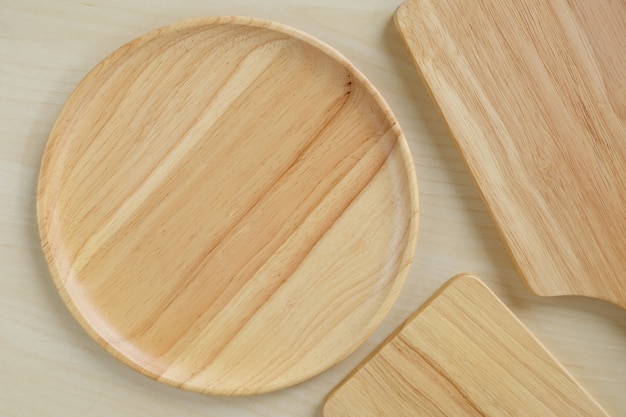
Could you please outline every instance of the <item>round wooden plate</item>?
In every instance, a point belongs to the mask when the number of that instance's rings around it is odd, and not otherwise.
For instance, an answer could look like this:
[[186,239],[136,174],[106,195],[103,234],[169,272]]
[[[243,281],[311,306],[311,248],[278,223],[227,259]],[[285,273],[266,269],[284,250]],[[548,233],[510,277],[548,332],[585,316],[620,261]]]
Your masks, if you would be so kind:
[[412,259],[417,233],[417,185],[408,146],[387,105],[363,75],[334,50],[307,35],[275,23],[239,17],[192,20],[156,30],[118,49],[90,72],[71,95],[52,130],[44,155],[40,172],[37,207],[41,239],[52,276],[66,304],[88,333],[113,355],[145,375],[179,387],[213,394],[242,395],[276,390],[310,378],[343,359],[371,334],[395,302]]

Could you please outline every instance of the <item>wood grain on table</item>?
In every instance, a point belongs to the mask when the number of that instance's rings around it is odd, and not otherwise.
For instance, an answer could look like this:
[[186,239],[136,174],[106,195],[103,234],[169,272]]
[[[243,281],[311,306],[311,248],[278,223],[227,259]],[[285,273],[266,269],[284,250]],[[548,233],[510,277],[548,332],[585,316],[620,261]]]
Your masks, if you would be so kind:
[[[174,415],[260,417],[320,416],[323,400],[336,385],[450,277],[466,270],[480,276],[579,382],[613,416],[626,415],[626,313],[610,303],[577,297],[543,299],[525,290],[459,156],[393,25],[392,16],[401,1],[367,0],[269,0],[261,2],[248,0],[175,2],[135,0],[85,1],[0,0],[0,281],[0,416],[169,416]],[[247,398],[223,398],[178,390],[145,377],[115,360],[84,332],[62,302],[51,279],[40,247],[35,214],[36,181],[43,149],[53,124],[71,92],[88,71],[122,44],[153,29],[182,20],[213,15],[249,15],[280,22],[302,30],[330,44],[353,62],[377,87],[397,117],[413,153],[420,189],[420,229],[415,260],[397,302],[376,332],[352,355],[322,375],[288,389]]]

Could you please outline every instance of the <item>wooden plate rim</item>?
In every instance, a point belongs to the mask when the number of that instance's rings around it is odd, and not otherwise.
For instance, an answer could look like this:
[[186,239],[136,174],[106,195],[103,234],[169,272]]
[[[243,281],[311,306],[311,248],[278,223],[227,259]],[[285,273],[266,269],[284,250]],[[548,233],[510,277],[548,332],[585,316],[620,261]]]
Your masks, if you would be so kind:
[[229,24],[262,28],[282,33],[299,40],[319,50],[342,66],[358,80],[375,101],[383,115],[390,123],[397,138],[397,144],[403,164],[402,168],[406,174],[410,205],[409,233],[406,245],[399,263],[403,265],[410,265],[413,259],[417,240],[419,205],[417,179],[410,149],[396,118],[388,105],[374,86],[352,63],[334,48],[314,37],[304,32],[284,24],[258,18],[242,16],[209,16],[181,21],[152,30],[126,43],[109,54],[87,73],[68,97],[53,125],[43,151],[38,178],[36,202],[36,211],[39,237],[45,259],[54,283],[64,303],[72,315],[88,335],[116,359],[143,375],[175,387],[207,394],[228,395],[249,395],[265,393],[285,388],[307,380],[342,361],[368,338],[380,324],[391,308],[404,284],[409,268],[403,268],[394,279],[394,282],[379,310],[373,316],[363,332],[361,339],[352,349],[339,356],[322,371],[316,370],[311,376],[305,372],[298,378],[293,378],[268,389],[252,390],[242,390],[235,394],[226,391],[220,392],[191,385],[181,386],[181,382],[170,379],[144,368],[126,356],[104,338],[99,333],[83,315],[69,293],[55,265],[55,259],[50,249],[44,206],[41,197],[44,193],[44,178],[49,175],[48,170],[50,151],[60,138],[54,134],[77,92],[85,84],[89,82],[92,75],[100,70],[112,56],[122,54],[131,44],[137,49],[147,42],[165,34],[195,27]]

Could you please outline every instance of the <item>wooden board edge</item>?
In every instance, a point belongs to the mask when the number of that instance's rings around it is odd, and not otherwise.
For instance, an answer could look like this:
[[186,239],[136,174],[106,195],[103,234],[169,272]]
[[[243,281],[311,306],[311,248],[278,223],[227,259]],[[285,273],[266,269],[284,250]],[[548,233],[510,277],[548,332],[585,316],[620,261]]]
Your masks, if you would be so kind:
[[[493,211],[488,203],[475,174],[468,162],[468,155],[460,145],[456,135],[449,123],[442,110],[439,102],[426,78],[425,74],[420,63],[416,58],[417,52],[407,36],[410,30],[410,25],[406,22],[410,7],[415,7],[419,0],[407,0],[399,6],[394,14],[394,24],[413,65],[419,76],[450,137],[462,160],[466,171],[469,175],[491,220],[493,223],[508,255],[517,273],[525,287],[532,293],[543,297],[566,296],[580,295],[589,297],[589,295],[581,294],[577,294],[565,291],[557,292],[551,292],[544,289],[535,284],[527,278],[524,270],[519,263],[514,255],[513,250],[505,236],[504,228],[499,223]],[[605,299],[605,301],[616,303],[614,300]]]
[[441,287],[422,305],[413,313],[360,363],[328,394],[324,401],[322,412],[323,417],[329,417],[326,408],[329,403],[337,392],[375,356],[383,349],[419,315],[424,311],[443,293],[450,288],[457,285],[465,285],[473,287],[488,296],[507,312],[513,320],[521,326],[537,345],[554,363],[559,370],[568,378],[573,382],[595,407],[607,417],[610,417],[606,411],[597,401],[547,348],[543,344],[487,285],[477,277],[469,273],[465,272],[456,275],[448,281]]
[[389,336],[359,363],[334,389],[325,397],[322,409],[322,414],[326,417],[326,408],[329,402],[337,391],[338,391],[374,357],[386,346],[408,325],[421,313],[425,310],[445,291],[459,281],[472,281],[487,288],[478,278],[469,273],[464,272],[457,275],[449,280],[437,290],[414,312],[399,326],[389,334]]

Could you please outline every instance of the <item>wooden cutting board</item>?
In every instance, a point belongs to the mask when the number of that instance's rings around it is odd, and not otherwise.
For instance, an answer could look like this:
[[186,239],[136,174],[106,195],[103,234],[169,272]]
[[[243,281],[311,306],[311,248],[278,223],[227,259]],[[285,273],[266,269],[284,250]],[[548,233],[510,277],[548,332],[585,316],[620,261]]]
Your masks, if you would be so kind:
[[461,275],[454,278],[426,303],[328,396],[323,412],[324,417],[445,417],[449,416],[494,417],[522,416],[527,417],[587,417],[608,415],[545,349],[523,325],[483,283],[469,275]]
[[457,145],[520,274],[530,289],[541,295],[577,294],[600,298],[626,307],[626,78],[626,3],[622,0],[411,0],[400,7],[396,15],[396,24]]
[[92,70],[73,92],[53,128],[43,156],[37,202],[40,236],[52,276],[67,306],[92,337],[116,357],[143,374],[178,387],[214,394],[241,395],[275,390],[310,378],[344,358],[369,336],[385,316],[400,291],[413,256],[417,230],[417,191],[414,169],[406,141],[390,109],[366,78],[337,52],[309,36],[279,24],[248,18],[223,17],[194,20],[158,29],[123,46]]

